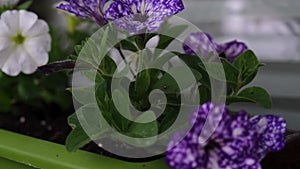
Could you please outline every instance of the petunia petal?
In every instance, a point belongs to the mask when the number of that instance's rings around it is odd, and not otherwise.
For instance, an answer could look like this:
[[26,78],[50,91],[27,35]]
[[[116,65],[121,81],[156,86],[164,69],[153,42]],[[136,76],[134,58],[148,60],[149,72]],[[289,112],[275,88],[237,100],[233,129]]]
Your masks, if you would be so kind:
[[77,16],[78,17],[87,19],[87,18],[91,19],[95,21],[101,26],[103,26],[106,22],[106,21],[103,17],[103,11],[104,5],[109,1],[107,0],[64,0],[67,2],[64,2],[58,5],[57,8],[68,12],[73,14]]
[[[0,51],[12,46],[13,45],[11,41],[12,40],[6,37],[1,37],[0,35],[0,45],[1,43],[0,47]],[[1,54],[0,56],[1,58]]]
[[250,121],[253,129],[257,132],[258,138],[258,146],[256,151],[260,153],[258,154],[257,158],[259,159],[263,158],[267,152],[274,151],[278,151],[284,148],[285,144],[285,140],[284,137],[286,130],[286,123],[284,119],[283,118],[272,115],[267,115],[263,116],[257,116],[253,117]]
[[19,24],[22,29],[22,30],[21,34],[22,33],[24,36],[26,32],[33,27],[33,25],[37,22],[38,18],[36,14],[29,12],[28,12],[24,10],[20,10],[19,13]]
[[36,70],[38,66],[34,59],[30,57],[28,53],[27,54],[26,58],[27,57],[23,62],[21,65],[21,71],[26,74],[30,74],[36,71]]
[[203,148],[198,148],[200,147],[196,144],[191,144],[187,139],[183,139],[183,140],[174,146],[174,142],[170,141],[169,148],[166,155],[166,158],[168,165],[174,169],[205,169],[206,163],[206,158],[207,158]]
[[46,54],[50,51],[51,43],[51,37],[47,34],[46,34],[42,36],[38,36],[34,38],[29,39],[24,45],[26,50],[29,54],[32,59],[34,60],[38,67],[39,66],[46,64],[48,61],[48,54]]
[[1,29],[0,33],[0,37],[3,37],[10,38],[15,35],[15,32],[12,32],[6,23],[2,21],[0,21],[0,31]]
[[151,32],[156,32],[164,21],[167,16],[173,15],[179,12],[184,8],[181,0],[169,0],[165,1],[159,0],[140,0],[136,1],[130,0],[115,0],[105,12],[105,18],[108,20],[112,20],[116,23],[117,27],[127,31],[131,34],[137,33],[141,31],[146,29]]
[[11,41],[9,39],[5,38],[0,38],[0,44],[3,44],[0,47],[0,68],[1,70],[3,66],[6,62],[9,57],[13,51],[13,45]]
[[[282,141],[285,130],[285,122],[282,118],[270,115],[268,116],[258,116],[251,118],[249,117],[248,113],[242,110],[231,117],[227,109],[224,105],[215,105],[209,102],[199,107],[199,109],[195,112],[191,118],[194,125],[183,140],[176,145],[173,138],[170,143],[171,148],[167,149],[167,158],[168,164],[172,167],[185,168],[208,169],[261,169],[260,161],[265,156],[268,151],[277,151],[283,146]],[[215,129],[205,128],[205,125],[209,126],[213,125],[217,122],[214,118],[218,117],[221,113],[222,120]],[[213,135],[207,139],[204,143],[201,140],[203,133],[209,133],[213,130]],[[194,166],[194,162],[196,162],[197,166]],[[185,158],[189,157],[189,161]]]
[[115,20],[121,18],[125,16],[132,15],[134,14],[131,9],[131,8],[128,3],[127,4],[125,0],[117,0],[113,2],[106,11],[104,16],[106,19]]
[[248,48],[246,44],[242,42],[239,42],[235,40],[233,41],[232,41],[219,45],[218,50],[218,51],[221,55],[222,53],[226,55],[224,56],[231,62],[232,62],[241,54],[245,52]]
[[26,36],[24,37],[29,38],[41,35],[46,34],[49,32],[49,28],[48,24],[44,21],[43,20],[39,20],[34,23],[35,24],[31,27],[32,28],[28,30],[23,32],[23,36]]
[[17,76],[21,71],[20,57],[23,58],[24,58],[25,53],[23,53],[19,50],[16,50],[14,51],[8,55],[7,59],[3,64],[2,71],[7,74],[13,76]]
[[20,30],[19,19],[19,15],[18,11],[14,10],[12,11],[7,11],[3,13],[2,12],[1,19],[1,23],[5,25],[0,26],[5,30],[4,32],[11,36],[16,35]]
[[217,44],[213,41],[212,37],[208,34],[203,32],[195,32],[197,33],[192,33],[191,35],[187,37],[184,43],[183,47],[185,51],[185,53],[193,55],[201,54],[204,58],[211,52],[215,52],[217,49]]

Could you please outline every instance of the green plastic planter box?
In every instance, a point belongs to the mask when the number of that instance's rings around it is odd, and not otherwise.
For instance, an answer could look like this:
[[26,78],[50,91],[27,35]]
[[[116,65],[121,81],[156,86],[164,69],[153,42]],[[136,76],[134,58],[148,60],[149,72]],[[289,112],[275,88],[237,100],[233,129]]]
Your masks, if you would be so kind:
[[170,169],[166,164],[164,159],[161,159],[149,162],[139,163],[130,162],[126,162],[80,150],[73,153],[67,152],[64,146],[46,141],[18,134],[3,130],[0,129],[0,168],[3,169]]

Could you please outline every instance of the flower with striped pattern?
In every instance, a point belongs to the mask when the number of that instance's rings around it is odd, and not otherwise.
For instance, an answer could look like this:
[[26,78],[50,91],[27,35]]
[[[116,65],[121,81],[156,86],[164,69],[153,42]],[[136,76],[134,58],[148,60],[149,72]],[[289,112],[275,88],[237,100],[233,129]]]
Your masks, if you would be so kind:
[[58,8],[71,13],[75,15],[80,18],[87,19],[91,19],[98,23],[101,27],[102,26],[107,22],[104,18],[104,14],[103,9],[108,0],[64,0],[66,1],[61,3],[56,7]]
[[197,33],[193,33],[189,36],[186,39],[183,46],[185,53],[193,55],[197,54],[201,54],[205,58],[209,52],[212,52],[217,51],[219,55],[219,56],[224,57],[230,61],[231,62],[232,62],[241,54],[245,52],[248,48],[246,44],[242,42],[235,40],[226,43],[220,44],[216,43],[210,35],[206,33],[202,32],[195,32]]
[[[283,118],[271,115],[250,117],[244,110],[231,117],[227,108],[223,105],[215,105],[209,102],[199,107],[199,108],[194,114],[194,120],[192,129],[186,133],[184,139],[178,142],[178,135],[183,134],[178,132],[171,141],[168,148],[166,158],[169,166],[175,169],[257,169],[261,169],[260,160],[269,152],[282,150],[284,146],[284,136],[286,128],[286,123]],[[212,124],[207,125],[211,127],[204,128],[205,123],[214,121],[213,119],[221,115],[222,119],[213,133],[207,140],[203,142],[203,136],[206,137],[207,130],[213,129]],[[208,118],[214,118],[210,120],[205,120]]]
[[143,31],[147,30],[151,32],[154,32],[158,30],[160,26],[164,21],[166,17],[174,15],[183,10],[184,8],[183,4],[181,0],[115,0],[105,12],[105,18],[108,20],[113,20],[119,29],[126,30],[131,34],[134,34]]

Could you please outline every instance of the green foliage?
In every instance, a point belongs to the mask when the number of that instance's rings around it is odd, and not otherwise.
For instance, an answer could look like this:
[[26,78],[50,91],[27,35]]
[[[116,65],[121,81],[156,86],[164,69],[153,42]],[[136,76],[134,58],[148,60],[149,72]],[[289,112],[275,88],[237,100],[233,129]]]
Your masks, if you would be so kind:
[[265,89],[258,87],[251,87],[243,90],[237,95],[233,96],[228,96],[227,99],[227,104],[230,104],[236,102],[250,102],[255,103],[266,108],[271,108],[272,104],[272,100],[271,97]]
[[174,39],[184,32],[187,28],[187,26],[185,25],[177,25],[179,26],[175,26],[168,29],[164,31],[161,32],[163,33],[159,35],[159,40],[158,44],[156,48],[159,49],[164,49],[168,47],[171,43],[172,41],[173,43]]
[[137,78],[135,84],[135,95],[137,99],[143,97],[147,92],[150,86],[150,79],[151,79],[149,71],[145,70],[141,72],[137,75]]
[[21,9],[26,10],[31,6],[31,5],[33,2],[33,0],[30,0],[26,1],[18,6],[17,7],[18,10],[23,10]]
[[78,126],[71,131],[66,140],[66,149],[71,152],[75,151],[85,145],[89,143],[91,140],[87,134],[86,133],[81,126]]
[[16,114],[23,112],[18,105],[22,105],[32,111],[37,112],[45,112],[45,107],[50,107],[50,105],[55,104],[62,108],[62,109],[67,110],[72,108],[72,101],[71,96],[65,89],[68,84],[68,79],[66,75],[62,73],[57,74],[50,76],[45,76],[41,74],[37,73],[32,75],[20,75],[17,77],[10,77],[6,75],[2,74],[0,77],[1,84],[0,85],[0,100],[1,104],[0,113],[4,112]]
[[133,123],[130,127],[128,133],[130,133],[130,136],[136,138],[151,138],[146,141],[141,141],[138,139],[136,139],[136,142],[130,143],[135,146],[140,147],[145,147],[149,146],[153,144],[157,141],[157,138],[154,136],[157,136],[159,132],[158,126],[158,122],[156,121],[156,117],[155,113],[151,111],[146,111],[148,112],[145,112],[136,119],[136,121],[140,121],[144,123]]
[[255,77],[258,72],[259,68],[264,65],[262,64],[260,64],[257,57],[256,56],[253,51],[249,50],[239,56],[233,63],[233,67],[234,66],[239,70],[239,74],[238,85],[240,87],[244,86],[250,83]]
[[[139,147],[152,146],[158,139],[153,137],[166,131],[175,121],[181,108],[191,106],[181,104],[181,90],[189,88],[198,89],[200,97],[199,103],[193,103],[199,105],[211,100],[212,96],[211,82],[214,81],[226,83],[228,89],[227,96],[227,104],[239,102],[251,102],[269,109],[272,103],[270,95],[263,88],[257,87],[249,87],[244,89],[255,77],[259,69],[262,65],[252,51],[247,51],[239,56],[233,63],[221,58],[221,62],[212,62],[192,55],[184,54],[172,51],[162,54],[160,50],[142,52],[151,58],[143,58],[145,62],[151,61],[155,67],[161,67],[167,64],[171,64],[169,61],[175,57],[180,59],[186,66],[177,66],[173,67],[167,72],[158,69],[150,68],[140,71],[133,81],[126,78],[122,78],[122,75],[129,72],[129,68],[125,68],[123,73],[119,73],[118,76],[113,76],[117,69],[117,65],[111,57],[106,53],[97,71],[95,87],[95,94],[97,106],[102,112],[94,112],[94,116],[103,116],[105,120],[110,126],[106,126],[112,128],[124,135],[137,138],[134,140],[128,140],[121,137],[115,137],[115,139],[120,139],[131,145]],[[128,50],[134,52],[144,49],[147,42],[154,36],[159,36],[158,49],[165,49],[174,41],[174,37],[178,36],[187,28],[181,25],[173,28],[168,35],[146,34],[134,35],[114,46],[125,59],[122,50]],[[73,129],[66,143],[68,150],[75,150],[86,144],[89,140],[82,129],[82,124],[77,122],[74,115],[70,117],[69,122]],[[159,116],[148,109],[152,106],[149,100],[150,96],[155,98],[155,94],[150,92],[159,89],[165,96],[167,100],[165,107],[151,102],[157,110],[163,113]],[[78,110],[81,111],[90,102],[94,102],[94,100],[88,99],[84,94],[91,95],[88,88],[81,88],[79,89],[72,89],[78,96],[73,91],[73,96],[84,106]],[[128,94],[121,86],[117,90],[110,87],[113,80],[121,84],[128,84],[129,88]],[[106,52],[105,47],[105,42],[111,33],[107,30],[101,35],[103,38],[100,45],[101,51]],[[91,51],[84,51],[87,57],[87,63],[91,64],[95,63],[95,59],[88,54],[94,49],[87,49]],[[94,134],[95,138],[100,138],[107,128],[98,128],[99,130]],[[83,50],[82,45],[74,47],[77,55]],[[148,138],[146,142],[141,143],[138,138]],[[98,120],[99,126],[104,125],[103,121]],[[87,41],[88,45],[93,46],[93,41]],[[178,77],[185,77],[180,79],[174,79],[175,75]],[[186,76],[192,72],[193,77]],[[86,77],[93,80],[88,73]],[[146,121],[146,123],[141,123],[141,121]],[[137,67],[142,66],[138,64]],[[190,83],[194,81],[197,83]]]
[[[68,118],[68,124],[72,127],[72,131],[69,135],[66,140],[66,147],[68,151],[75,151],[79,148],[83,146],[91,141],[91,139],[86,133],[85,129],[93,129],[88,131],[90,135],[96,136],[97,138],[100,133],[96,133],[96,132],[101,130],[101,131],[105,132],[106,127],[102,121],[102,118],[95,113],[93,112],[98,111],[98,109],[97,105],[91,104],[85,104],[87,105],[83,106]],[[84,123],[80,123],[78,119],[78,117],[79,117],[84,120]]]
[[258,60],[256,56],[253,51],[249,50],[241,54],[231,65],[227,60],[223,59],[222,61],[226,76],[226,80],[228,89],[227,104],[239,102],[250,102],[255,103],[266,108],[271,108],[272,100],[270,96],[266,90],[262,88],[258,87],[250,87],[240,91],[245,86],[252,82],[258,72],[260,67],[263,66]]

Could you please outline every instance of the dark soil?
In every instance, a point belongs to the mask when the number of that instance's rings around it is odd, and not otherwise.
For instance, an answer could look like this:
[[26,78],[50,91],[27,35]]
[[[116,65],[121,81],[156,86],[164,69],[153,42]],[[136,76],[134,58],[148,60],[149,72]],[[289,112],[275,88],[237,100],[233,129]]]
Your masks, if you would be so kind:
[[[67,136],[71,130],[70,126],[67,124],[67,120],[68,116],[72,114],[75,111],[71,109],[67,110],[59,110],[60,108],[55,105],[53,105],[47,109],[46,108],[47,112],[35,112],[30,109],[25,107],[23,112],[16,114],[4,113],[0,113],[0,128],[25,135],[45,140],[60,144],[65,144],[65,140]],[[96,144],[92,143],[82,149],[99,154],[105,154],[105,152],[99,148]],[[48,109],[53,110],[52,112]]]
[[[22,105],[18,105],[18,110],[23,110],[22,113],[15,114],[5,113],[0,113],[0,128],[3,129],[14,132],[33,137],[64,145],[67,137],[71,130],[71,127],[67,124],[67,120],[68,116],[75,112],[73,109],[66,110],[62,110],[56,105],[52,105],[46,109],[45,107],[46,113],[45,111],[37,112],[27,107]],[[90,143],[81,149],[95,153],[126,161],[139,162],[150,161],[156,159],[161,158],[161,156],[143,159],[133,159],[121,157],[118,156],[98,147],[94,142]]]

